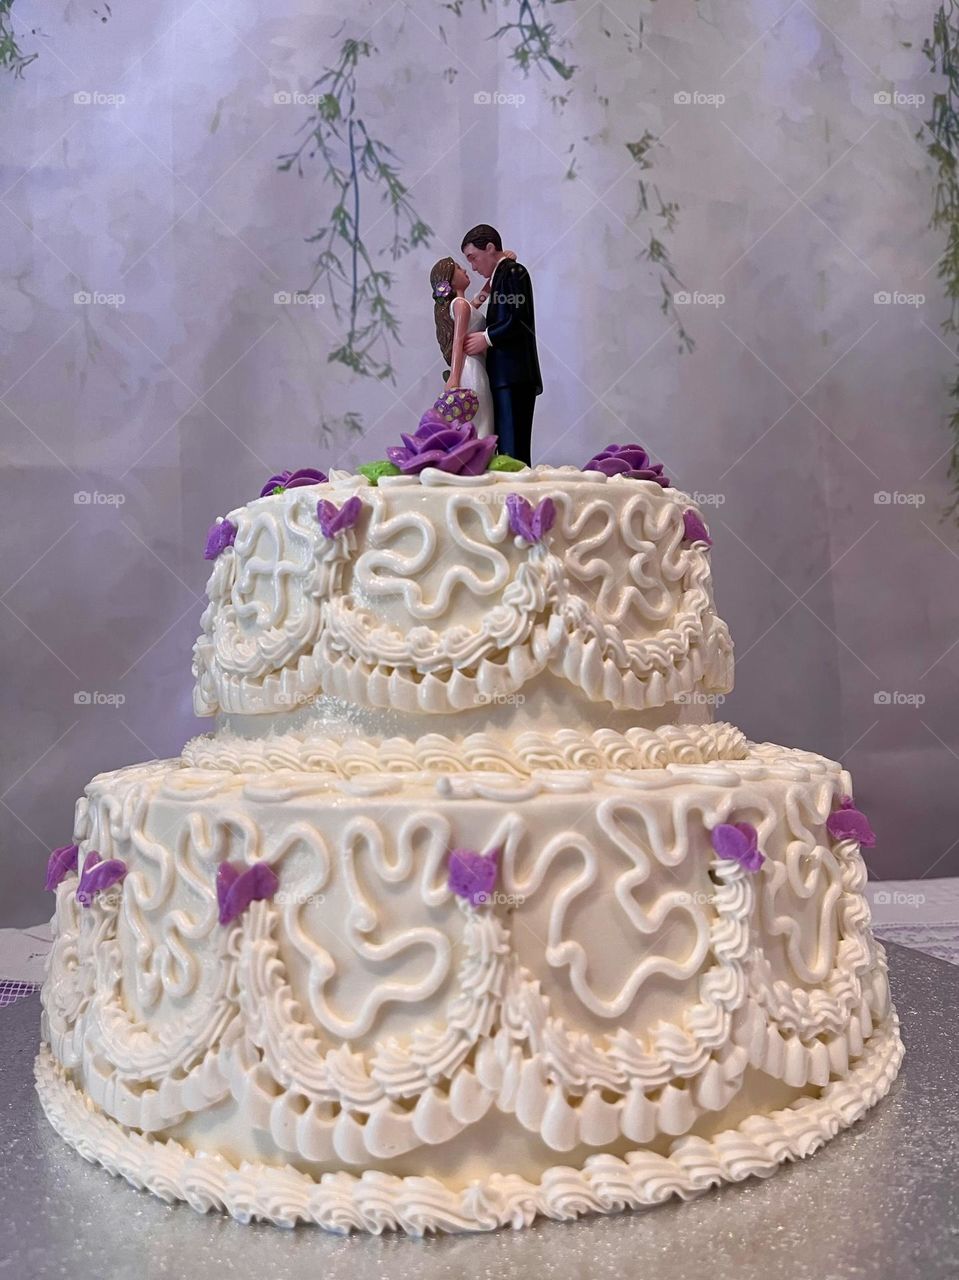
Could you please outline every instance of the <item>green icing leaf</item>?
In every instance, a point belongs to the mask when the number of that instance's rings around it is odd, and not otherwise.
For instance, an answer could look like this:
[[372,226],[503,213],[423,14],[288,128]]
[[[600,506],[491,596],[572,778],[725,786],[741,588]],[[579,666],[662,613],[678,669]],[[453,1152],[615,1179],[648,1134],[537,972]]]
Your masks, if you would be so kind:
[[508,455],[502,454],[497,454],[492,459],[487,470],[495,472],[515,472],[527,468],[525,463]]
[[401,474],[399,467],[387,460],[379,460],[374,462],[357,466],[358,473],[366,477],[372,486],[376,486],[380,477],[397,475]]

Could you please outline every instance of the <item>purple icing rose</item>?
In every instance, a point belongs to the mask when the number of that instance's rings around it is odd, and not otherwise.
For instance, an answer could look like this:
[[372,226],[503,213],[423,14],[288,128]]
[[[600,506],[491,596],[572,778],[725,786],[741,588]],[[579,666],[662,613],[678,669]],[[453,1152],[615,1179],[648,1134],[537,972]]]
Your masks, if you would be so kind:
[[839,810],[832,812],[827,819],[826,828],[831,838],[836,841],[851,840],[858,842],[861,846],[871,848],[877,844],[876,836],[866,816],[854,806],[852,796],[841,797]]
[[283,492],[288,489],[323,483],[327,482],[328,476],[319,470],[311,468],[304,468],[294,471],[285,470],[271,477],[264,486],[259,496],[263,497],[271,494]]
[[204,554],[205,560],[214,560],[227,548],[233,545],[237,534],[237,527],[229,519],[223,519],[215,522],[210,528],[208,532]]
[[331,502],[322,498],[317,505],[317,519],[323,534],[326,538],[332,539],[340,533],[353,527],[361,514],[363,503],[359,496],[353,495],[339,509]]
[[641,446],[634,444],[619,445],[611,444],[591,459],[584,467],[584,471],[599,471],[608,476],[623,476],[628,479],[647,480],[653,481],[664,487],[669,487],[670,481],[663,473],[663,463],[652,464],[647,453]]
[[479,401],[475,391],[469,388],[455,388],[444,392],[437,398],[432,407],[432,412],[446,422],[461,425],[473,419],[479,409]]
[[489,901],[497,879],[500,850],[496,849],[485,855],[466,849],[453,849],[449,857],[448,885],[453,893],[467,900],[474,908]]
[[708,528],[697,511],[690,508],[685,511],[683,516],[684,530],[684,540],[694,543],[699,542],[703,543],[707,546],[712,546],[712,540]]
[[98,852],[91,850],[84,858],[83,866],[75,896],[80,905],[87,908],[92,905],[95,894],[105,890],[122,881],[127,873],[126,863],[119,859],[102,860]]
[[258,862],[242,871],[229,862],[222,862],[218,868],[216,882],[219,924],[225,925],[234,922],[254,900],[267,900],[272,898],[278,889],[279,881],[274,871],[266,863]]
[[47,862],[45,885],[46,891],[55,891],[61,882],[72,872],[77,871],[79,850],[76,844],[59,847],[52,851]]
[[529,502],[518,494],[509,494],[506,499],[510,530],[517,536],[532,544],[540,541],[553,526],[555,518],[555,504],[550,497],[543,498],[534,509]]
[[720,858],[737,861],[746,871],[755,872],[759,870],[765,859],[758,847],[758,833],[752,824],[741,822],[720,824],[713,828],[711,838],[713,849]]
[[402,434],[403,445],[391,447],[386,450],[388,458],[405,474],[418,474],[429,466],[451,474],[474,476],[484,474],[497,445],[497,436],[477,437],[475,426],[470,423],[460,427],[448,423],[432,409],[423,414],[415,434]]

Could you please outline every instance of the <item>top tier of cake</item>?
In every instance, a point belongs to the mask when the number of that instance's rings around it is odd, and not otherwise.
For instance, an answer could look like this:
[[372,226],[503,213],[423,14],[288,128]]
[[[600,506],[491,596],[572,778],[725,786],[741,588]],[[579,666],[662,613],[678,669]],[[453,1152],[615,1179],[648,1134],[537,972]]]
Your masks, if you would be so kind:
[[283,731],[316,721],[367,734],[463,731],[543,723],[550,707],[555,725],[576,729],[705,721],[714,695],[731,690],[733,657],[727,628],[714,612],[707,543],[697,534],[689,496],[651,481],[544,466],[466,477],[429,469],[416,476],[382,477],[375,487],[364,477],[335,471],[328,482],[268,495],[230,512],[208,587],[209,602],[194,651],[196,713],[220,716],[220,727],[235,732]]

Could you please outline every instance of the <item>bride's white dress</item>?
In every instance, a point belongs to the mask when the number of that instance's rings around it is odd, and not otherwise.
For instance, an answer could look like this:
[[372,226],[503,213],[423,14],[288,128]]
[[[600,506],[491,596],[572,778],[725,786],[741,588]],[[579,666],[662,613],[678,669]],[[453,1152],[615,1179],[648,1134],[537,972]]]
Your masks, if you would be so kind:
[[[465,356],[460,385],[475,392],[479,401],[479,409],[473,421],[478,436],[483,437],[493,434],[494,428],[492,400],[484,356]],[[479,308],[470,308],[469,325],[468,333],[483,331],[486,327],[487,298]],[[452,314],[453,304],[451,300],[450,309]]]

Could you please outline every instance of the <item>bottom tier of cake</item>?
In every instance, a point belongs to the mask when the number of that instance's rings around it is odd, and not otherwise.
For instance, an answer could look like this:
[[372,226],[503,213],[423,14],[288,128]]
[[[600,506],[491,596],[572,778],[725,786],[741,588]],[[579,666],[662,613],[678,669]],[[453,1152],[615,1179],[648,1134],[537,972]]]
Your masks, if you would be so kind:
[[84,1156],[165,1198],[286,1225],[309,1220],[332,1230],[478,1230],[647,1205],[757,1175],[810,1153],[882,1098],[895,1078],[902,1052],[882,954],[869,929],[864,864],[850,824],[836,821],[851,785],[840,766],[809,753],[749,744],[728,726],[702,726],[683,734],[603,735],[571,752],[532,750],[485,762],[437,739],[417,754],[381,752],[378,762],[344,748],[304,768],[295,748],[231,752],[212,740],[182,757],[98,776],[77,808],[76,858],[63,851],[57,866],[55,937],[47,980],[37,1087],[50,1122]]

